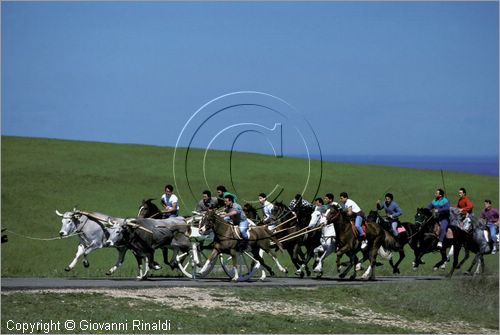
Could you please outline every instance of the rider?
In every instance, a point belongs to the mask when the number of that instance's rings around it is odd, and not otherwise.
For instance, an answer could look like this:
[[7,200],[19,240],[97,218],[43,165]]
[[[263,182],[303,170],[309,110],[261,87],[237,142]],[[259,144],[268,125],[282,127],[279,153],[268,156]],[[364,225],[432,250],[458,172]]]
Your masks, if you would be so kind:
[[493,208],[491,200],[484,200],[484,209],[481,214],[481,218],[487,220],[487,225],[490,231],[491,237],[493,243],[493,247],[492,254],[496,254],[497,250],[496,244],[497,244],[496,230],[499,224],[499,213],[498,209]]
[[338,206],[338,203],[334,201],[334,195],[331,193],[326,193],[324,197],[325,205],[328,209],[334,207],[334,206]]
[[196,209],[197,212],[204,212],[208,210],[208,209],[215,208],[218,206],[218,201],[217,197],[213,197],[211,196],[211,192],[208,190],[206,190],[202,192],[202,198],[198,203]]
[[399,236],[397,228],[399,222],[399,218],[403,213],[399,205],[394,200],[393,194],[389,193],[385,193],[385,202],[381,203],[378,199],[376,205],[378,211],[384,209],[387,217],[390,223],[391,223],[392,231],[395,237]]
[[232,222],[234,225],[238,225],[242,237],[244,241],[248,241],[249,236],[248,235],[248,231],[249,223],[245,214],[242,208],[239,204],[235,202],[235,197],[231,194],[226,194],[224,197],[226,207],[225,209],[225,213],[221,215],[224,219],[224,220],[228,222]]
[[178,215],[179,209],[178,200],[177,196],[173,194],[173,186],[169,184],[168,183],[165,187],[165,192],[161,197],[161,202],[163,206],[162,215],[162,219],[177,217]]
[[320,197],[319,197],[315,199],[314,203],[315,207],[314,211],[318,211],[323,215],[325,214],[329,207],[327,207],[324,203],[323,199]]
[[473,209],[474,205],[472,201],[467,197],[465,188],[460,188],[458,193],[459,197],[459,199],[456,207],[460,210],[461,221],[463,222],[463,229],[467,231],[471,220],[469,216],[470,215],[472,214]]
[[267,197],[265,193],[260,193],[258,197],[259,202],[262,206],[263,216],[263,222],[265,223],[269,222],[271,218],[271,214],[273,207],[274,207],[272,203],[267,200]]
[[355,216],[355,226],[357,230],[359,235],[359,239],[362,240],[361,249],[365,249],[367,245],[366,237],[364,232],[362,228],[362,221],[363,223],[364,214],[362,210],[353,200],[349,199],[348,195],[345,191],[340,194],[340,203],[342,207],[347,213],[350,216]]
[[219,185],[216,189],[217,192],[218,208],[225,206],[224,195],[225,192],[227,192],[227,190],[225,186],[223,185]]
[[427,205],[427,208],[433,211],[437,217],[440,226],[440,230],[439,241],[436,248],[442,248],[444,239],[445,237],[447,228],[449,224],[450,210],[450,205],[448,200],[445,196],[445,192],[441,189],[437,189],[435,193],[435,198],[431,202],[431,203]]
[[311,203],[304,199],[303,198],[301,194],[296,194],[293,200],[290,202],[289,207],[292,211],[296,211],[294,210],[298,207],[308,208],[312,208],[314,207]]

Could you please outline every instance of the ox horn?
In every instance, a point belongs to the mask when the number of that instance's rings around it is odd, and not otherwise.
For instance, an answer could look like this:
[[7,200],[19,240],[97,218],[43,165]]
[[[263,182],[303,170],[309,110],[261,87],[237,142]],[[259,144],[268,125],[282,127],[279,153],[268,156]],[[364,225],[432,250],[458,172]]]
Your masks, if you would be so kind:
[[133,228],[135,228],[139,227],[139,226],[134,219],[130,220],[125,220],[125,225],[127,225]]
[[58,216],[63,217],[65,216],[56,209],[55,212]]
[[114,224],[114,223],[111,218],[112,217],[108,217],[107,221],[105,221],[104,226],[108,227],[112,227]]

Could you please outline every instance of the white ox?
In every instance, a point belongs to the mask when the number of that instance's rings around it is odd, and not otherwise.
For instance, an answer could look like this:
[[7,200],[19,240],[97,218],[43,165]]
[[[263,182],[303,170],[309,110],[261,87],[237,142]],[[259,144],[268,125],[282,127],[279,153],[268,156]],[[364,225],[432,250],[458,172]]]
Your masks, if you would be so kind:
[[[62,218],[62,225],[59,233],[61,238],[73,235],[78,235],[80,240],[77,249],[76,255],[72,262],[65,268],[65,271],[71,271],[76,265],[80,257],[83,257],[83,266],[88,268],[89,264],[87,257],[92,251],[105,247],[105,243],[109,234],[108,228],[106,222],[110,219],[116,222],[123,222],[125,219],[113,218],[107,215],[99,213],[88,213],[75,210],[62,214],[56,209],[56,214]],[[115,264],[105,275],[110,275],[116,271],[123,263],[127,247],[116,247],[118,251],[118,258]]]

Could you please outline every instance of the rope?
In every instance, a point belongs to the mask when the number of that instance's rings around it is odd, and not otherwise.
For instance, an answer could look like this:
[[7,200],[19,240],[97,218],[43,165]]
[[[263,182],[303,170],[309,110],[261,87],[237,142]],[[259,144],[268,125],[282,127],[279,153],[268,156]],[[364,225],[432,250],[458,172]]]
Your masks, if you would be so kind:
[[293,217],[279,224],[275,227],[275,229],[293,220],[297,218],[297,214],[295,212],[291,212],[293,213]]
[[6,229],[5,231],[10,233],[27,239],[43,241],[58,240],[67,238],[81,234],[81,232],[76,233],[61,237],[47,238],[41,238],[31,237],[26,235],[20,234],[10,230]]
[[307,229],[307,227],[304,228],[295,233],[291,234],[290,235],[278,240],[279,242],[283,242],[288,240],[297,238],[298,237],[317,230],[323,228],[323,226],[320,226],[315,228],[301,232],[302,231],[305,229]]

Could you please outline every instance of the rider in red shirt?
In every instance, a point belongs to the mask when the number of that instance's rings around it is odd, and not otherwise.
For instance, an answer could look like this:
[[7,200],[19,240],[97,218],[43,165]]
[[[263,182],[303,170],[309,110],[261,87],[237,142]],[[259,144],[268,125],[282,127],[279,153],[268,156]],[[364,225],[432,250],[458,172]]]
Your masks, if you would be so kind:
[[468,214],[471,214],[474,206],[473,202],[467,197],[465,188],[460,188],[458,193],[459,197],[459,199],[457,204],[457,208],[459,208],[461,213],[464,217]]

